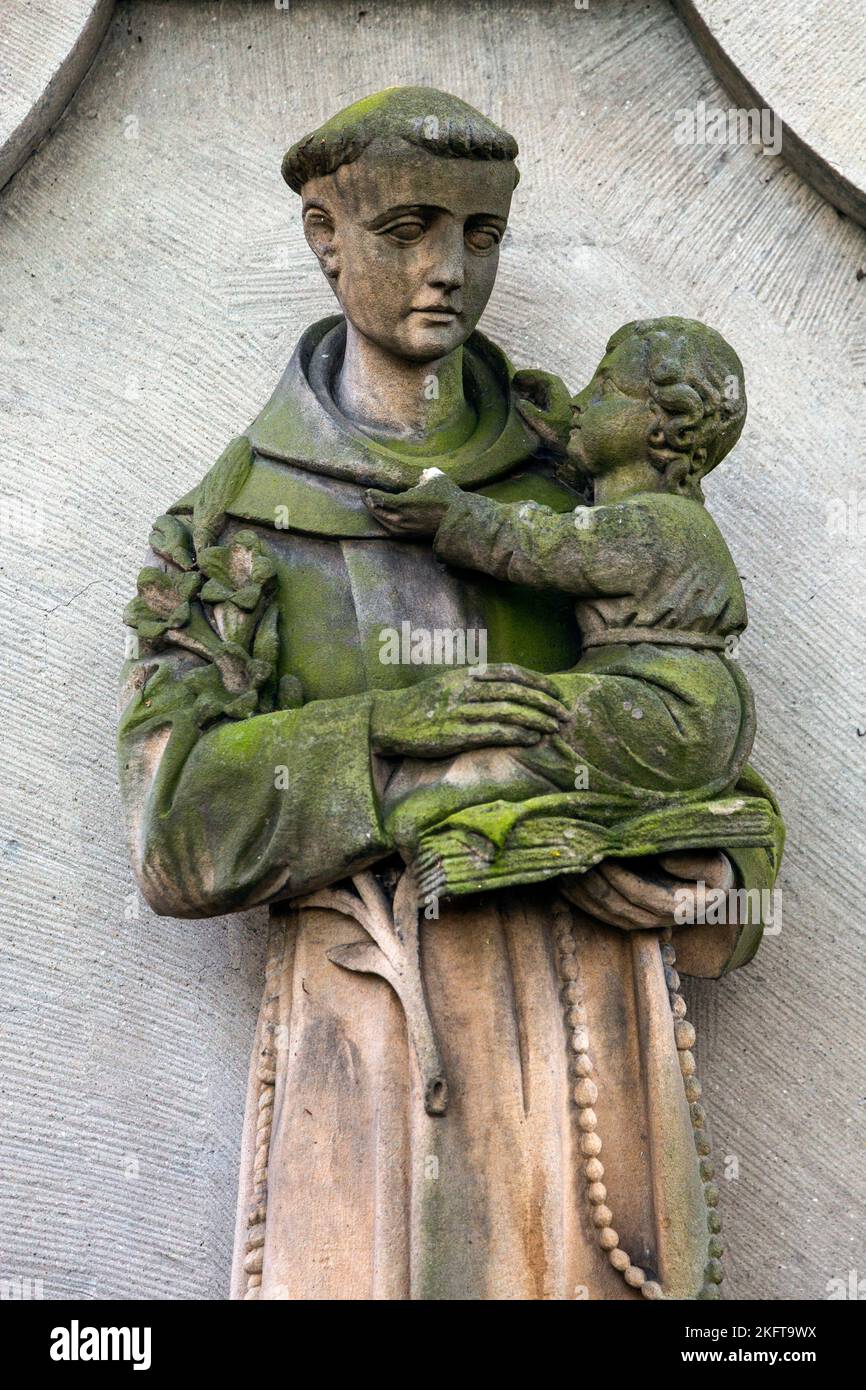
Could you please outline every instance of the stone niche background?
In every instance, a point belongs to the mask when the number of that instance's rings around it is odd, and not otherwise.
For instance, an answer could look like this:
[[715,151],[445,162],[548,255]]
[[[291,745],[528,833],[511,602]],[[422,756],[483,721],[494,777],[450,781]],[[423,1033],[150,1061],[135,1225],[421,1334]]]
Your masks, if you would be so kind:
[[[721,1182],[730,1298],[822,1298],[853,1269],[866,1276],[862,1239],[863,759],[863,626],[862,417],[856,417],[863,367],[864,237],[784,163],[751,146],[682,146],[673,141],[677,109],[731,104],[665,0],[495,4],[431,3],[158,3],[120,2],[96,61],[56,130],[0,194],[0,342],[4,492],[33,506],[40,524],[3,536],[3,733],[4,1000],[2,1278],[41,1280],[45,1297],[224,1297],[227,1288],[244,1080],[258,999],[265,913],[197,923],[155,919],[136,895],[122,844],[114,765],[114,686],[125,637],[120,622],[153,516],[193,484],[266,398],[304,325],[332,309],[328,291],[301,237],[297,202],[279,178],[280,156],[291,141],[357,96],[392,83],[443,85],[488,112],[519,136],[522,174],[494,298],[482,324],[521,365],[542,365],[581,385],[611,330],[630,317],[674,312],[706,319],[733,341],[745,363],[751,413],[740,445],[708,486],[709,499],[743,574],[752,623],[742,645],[761,715],[754,760],[779,792],[789,825],[781,933],[767,938],[754,964],[724,982],[686,986],[717,1153],[730,1180]],[[830,524],[829,503],[847,508],[844,531]]]

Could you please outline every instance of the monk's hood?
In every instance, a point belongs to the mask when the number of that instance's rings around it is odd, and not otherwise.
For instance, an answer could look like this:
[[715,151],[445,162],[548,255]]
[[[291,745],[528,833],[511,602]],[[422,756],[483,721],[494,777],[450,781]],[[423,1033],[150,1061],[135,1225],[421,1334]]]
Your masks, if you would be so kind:
[[404,489],[415,484],[424,468],[441,467],[457,484],[472,487],[501,476],[537,451],[538,441],[516,409],[511,384],[513,369],[503,352],[478,331],[471,335],[464,347],[464,391],[477,416],[473,435],[445,455],[423,453],[398,443],[385,443],[359,429],[340,410],[332,396],[331,383],[343,357],[347,328],[343,316],[332,316],[314,324],[304,332],[275,391],[246,433],[255,453],[308,471],[364,486]]
[[206,544],[211,544],[227,518],[329,538],[390,538],[364,503],[364,489],[371,486],[400,491],[417,483],[424,468],[439,467],[464,488],[480,490],[502,501],[534,500],[560,511],[575,506],[575,493],[554,477],[551,464],[539,458],[539,439],[517,410],[512,368],[502,351],[476,331],[463,347],[464,391],[475,412],[476,427],[465,443],[436,455],[404,444],[385,443],[359,429],[338,409],[330,385],[343,357],[346,329],[343,317],[331,317],[311,326],[303,335],[274,394],[246,432],[234,439],[203,481],[170,509],[174,514],[195,514],[196,535]]

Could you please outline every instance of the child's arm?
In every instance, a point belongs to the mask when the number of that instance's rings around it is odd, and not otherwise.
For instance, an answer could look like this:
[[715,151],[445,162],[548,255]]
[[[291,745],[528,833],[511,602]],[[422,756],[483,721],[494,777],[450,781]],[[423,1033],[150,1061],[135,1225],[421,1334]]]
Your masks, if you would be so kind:
[[628,594],[645,587],[646,578],[658,568],[660,555],[659,530],[655,511],[633,500],[600,507],[581,507],[563,514],[533,502],[502,504],[474,493],[460,493],[449,505],[436,534],[434,545],[437,556],[455,566],[477,570],[509,582],[586,596]]

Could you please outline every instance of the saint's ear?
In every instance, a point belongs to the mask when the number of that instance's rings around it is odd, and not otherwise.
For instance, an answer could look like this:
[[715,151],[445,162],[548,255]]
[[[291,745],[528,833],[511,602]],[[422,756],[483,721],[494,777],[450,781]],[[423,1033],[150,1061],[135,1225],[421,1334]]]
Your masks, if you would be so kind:
[[326,276],[330,279],[335,280],[339,272],[338,258],[336,248],[336,233],[333,219],[329,213],[320,207],[313,206],[305,209],[303,223],[306,239],[317,258]]

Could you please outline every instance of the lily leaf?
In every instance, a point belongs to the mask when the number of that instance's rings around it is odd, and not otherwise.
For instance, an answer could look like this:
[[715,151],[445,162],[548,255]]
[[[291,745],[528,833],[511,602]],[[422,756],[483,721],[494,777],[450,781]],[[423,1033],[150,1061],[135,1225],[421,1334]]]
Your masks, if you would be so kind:
[[279,656],[279,645],[278,624],[279,618],[277,604],[271,604],[266,611],[258,625],[253,644],[253,657],[267,663],[273,672],[276,667]]
[[304,703],[304,696],[302,683],[297,676],[287,674],[280,678],[276,703],[276,707],[281,710],[287,710],[301,708]]
[[252,611],[257,605],[261,596],[261,585],[250,583],[235,591],[231,596],[231,601],[239,608],[245,611]]
[[217,579],[213,578],[208,580],[204,585],[201,591],[202,599],[213,604],[228,601],[232,596],[233,592],[230,586]]
[[378,946],[370,940],[362,940],[335,947],[327,952],[328,959],[347,970],[360,973],[380,975],[390,982],[394,982],[394,971]]
[[184,571],[191,571],[195,566],[195,556],[191,533],[184,523],[176,517],[167,514],[157,518],[150,533],[149,543],[153,551],[162,558],[176,565]]

